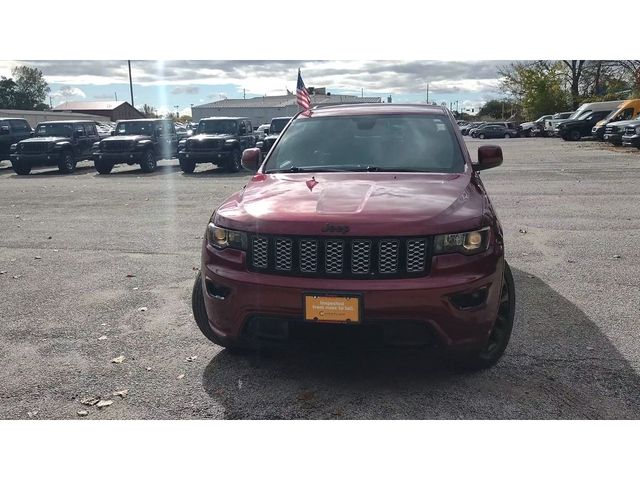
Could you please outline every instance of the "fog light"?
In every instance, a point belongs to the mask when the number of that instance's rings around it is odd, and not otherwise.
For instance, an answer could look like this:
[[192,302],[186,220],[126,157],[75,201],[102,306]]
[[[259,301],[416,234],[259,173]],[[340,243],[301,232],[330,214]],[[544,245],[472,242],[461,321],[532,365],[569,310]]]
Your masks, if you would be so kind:
[[133,157],[133,154],[130,154],[130,159],[133,159],[134,155]]
[[450,300],[453,305],[460,310],[472,309],[478,307],[482,305],[486,302],[488,291],[488,287],[483,287],[479,289],[472,292],[467,292],[451,296]]

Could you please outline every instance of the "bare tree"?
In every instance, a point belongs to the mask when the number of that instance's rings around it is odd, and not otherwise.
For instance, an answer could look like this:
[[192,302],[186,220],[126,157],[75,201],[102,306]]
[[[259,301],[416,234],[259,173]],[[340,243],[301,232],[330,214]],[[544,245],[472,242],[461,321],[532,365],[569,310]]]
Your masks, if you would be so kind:
[[640,60],[620,60],[618,62],[623,69],[632,77],[633,87],[636,92],[640,92]]
[[580,92],[579,90],[581,77],[583,72],[584,67],[587,62],[586,60],[562,60],[563,64],[568,68],[568,75],[569,79],[572,105],[575,110],[580,103]]

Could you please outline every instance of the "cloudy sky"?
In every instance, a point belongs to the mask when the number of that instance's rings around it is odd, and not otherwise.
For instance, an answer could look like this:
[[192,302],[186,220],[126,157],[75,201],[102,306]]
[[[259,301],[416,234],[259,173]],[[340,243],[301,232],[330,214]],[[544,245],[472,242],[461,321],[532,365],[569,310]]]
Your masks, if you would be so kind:
[[[325,87],[334,94],[350,94],[382,97],[392,96],[394,103],[425,101],[429,84],[429,101],[448,102],[458,101],[461,107],[478,109],[486,100],[499,97],[497,66],[509,62],[491,61],[302,61],[293,60],[255,61],[199,61],[132,61],[132,74],[134,86],[134,100],[137,107],[145,103],[155,106],[160,112],[175,111],[176,104],[181,113],[189,113],[191,104],[197,105],[222,99],[285,94],[287,89],[295,90],[298,66],[302,69],[303,78],[307,86]],[[86,60],[77,61],[65,60],[61,61],[47,60],[43,61],[0,61],[0,76],[11,76],[11,69],[18,65],[31,65],[42,70],[51,88],[51,101],[54,106],[65,101],[92,100],[130,100],[127,60],[100,61]]]

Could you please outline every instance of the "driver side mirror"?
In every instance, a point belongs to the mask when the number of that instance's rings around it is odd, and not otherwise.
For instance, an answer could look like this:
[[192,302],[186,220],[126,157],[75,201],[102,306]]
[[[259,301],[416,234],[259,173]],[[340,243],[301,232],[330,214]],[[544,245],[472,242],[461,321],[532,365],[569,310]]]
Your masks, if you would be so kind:
[[241,162],[242,167],[247,170],[255,173],[258,169],[262,163],[262,151],[258,148],[249,148],[244,150],[242,155]]
[[493,145],[483,145],[478,148],[478,162],[473,165],[473,171],[480,171],[500,166],[503,162],[503,156],[501,147]]
[[110,133],[111,136],[115,136],[116,134],[116,130],[112,130]]

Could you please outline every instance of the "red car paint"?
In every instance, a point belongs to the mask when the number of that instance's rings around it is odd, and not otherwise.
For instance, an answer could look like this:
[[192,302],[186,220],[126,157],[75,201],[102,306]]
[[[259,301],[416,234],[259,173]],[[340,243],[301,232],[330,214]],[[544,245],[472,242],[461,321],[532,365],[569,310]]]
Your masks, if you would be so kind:
[[[428,275],[410,278],[368,279],[298,277],[251,271],[247,266],[247,252],[231,248],[220,250],[203,241],[201,267],[205,307],[211,329],[220,339],[232,340],[241,338],[246,322],[254,316],[268,316],[303,322],[303,293],[311,291],[361,294],[363,309],[362,325],[411,321],[427,326],[439,344],[451,347],[479,347],[486,343],[495,320],[498,308],[504,268],[502,230],[477,172],[473,171],[471,159],[457,128],[455,134],[466,165],[463,173],[388,173],[384,172],[288,173],[264,174],[264,165],[241,191],[234,193],[217,208],[212,220],[217,226],[249,233],[304,236],[311,238],[427,236],[468,231],[490,226],[489,248],[482,253],[467,256],[459,253],[432,255]],[[383,113],[443,114],[443,108],[423,106],[348,107],[348,115]],[[457,309],[450,300],[453,295],[475,291],[487,287],[487,298],[482,306],[466,310]],[[224,300],[207,292],[206,282],[225,289]],[[340,115],[343,109],[338,108],[314,111],[313,116]],[[348,226],[348,233],[326,232],[327,224]],[[285,129],[279,140],[288,134]]]

